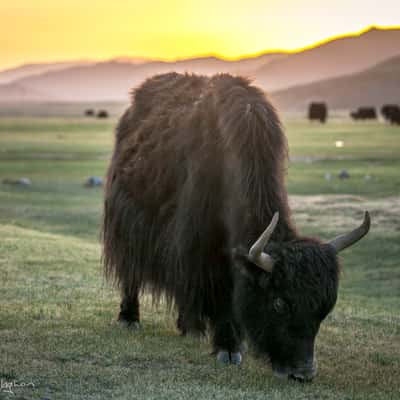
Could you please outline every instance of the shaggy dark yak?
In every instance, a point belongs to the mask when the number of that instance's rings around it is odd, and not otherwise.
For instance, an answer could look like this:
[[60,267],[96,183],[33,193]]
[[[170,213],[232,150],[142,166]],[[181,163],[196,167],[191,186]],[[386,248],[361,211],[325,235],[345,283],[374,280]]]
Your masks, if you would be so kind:
[[327,105],[324,103],[316,103],[312,102],[309,106],[308,116],[309,120],[318,120],[322,123],[325,123],[327,119],[328,114]]
[[351,118],[355,120],[357,120],[376,119],[377,117],[376,109],[373,107],[361,107],[357,109],[357,110],[350,113]]
[[100,110],[97,114],[97,118],[102,119],[108,118],[109,116],[108,112],[105,110]]
[[337,297],[339,270],[337,252],[354,243],[367,233],[369,226],[368,212],[359,228],[328,243],[299,236],[291,220],[284,180],[287,151],[286,141],[277,113],[261,91],[245,79],[224,74],[208,77],[171,73],[152,77],[135,90],[132,104],[123,115],[117,128],[114,153],[109,167],[106,189],[103,233],[105,270],[107,277],[115,281],[123,292],[119,320],[132,327],[139,324],[139,294],[144,290],[150,291],[157,300],[162,294],[179,312],[177,324],[181,332],[204,332],[207,327],[211,330],[214,352],[220,362],[241,363],[241,344],[245,335],[260,357],[270,361],[276,374],[309,381],[314,375],[314,341],[321,322],[333,308]]
[[381,109],[381,114],[383,115],[384,119],[390,122],[391,124],[395,124],[400,125],[400,108],[398,105],[392,104],[385,104]]

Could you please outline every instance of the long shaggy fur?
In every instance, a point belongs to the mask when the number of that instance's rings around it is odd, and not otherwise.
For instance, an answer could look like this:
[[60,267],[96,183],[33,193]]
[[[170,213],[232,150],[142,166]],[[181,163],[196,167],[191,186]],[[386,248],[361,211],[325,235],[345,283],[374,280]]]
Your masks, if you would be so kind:
[[230,269],[230,249],[237,246],[249,247],[270,222],[274,212],[279,211],[280,221],[273,237],[273,241],[289,241],[297,236],[291,221],[284,181],[287,153],[286,140],[278,117],[273,107],[262,92],[245,79],[224,74],[209,77],[171,73],[153,77],[133,92],[132,104],[122,117],[117,128],[114,152],[108,173],[105,197],[103,232],[105,274],[126,292],[148,289],[156,299],[165,294],[170,303],[185,307],[194,318],[203,319],[217,311],[217,305],[232,287],[232,273]]

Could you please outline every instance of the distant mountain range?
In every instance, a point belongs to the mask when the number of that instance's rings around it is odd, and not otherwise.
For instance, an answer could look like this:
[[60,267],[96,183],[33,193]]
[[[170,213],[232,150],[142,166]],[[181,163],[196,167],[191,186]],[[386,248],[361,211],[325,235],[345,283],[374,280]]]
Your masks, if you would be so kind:
[[273,60],[286,56],[282,53],[269,53],[264,55],[233,61],[228,61],[215,57],[208,57],[182,60],[174,62],[153,61],[142,63],[133,63],[129,61],[112,60],[93,64],[77,65],[68,68],[46,71],[41,74],[29,75],[19,79],[0,86],[0,101],[18,101],[19,92],[24,89],[24,101],[40,101],[37,95],[38,92],[43,94],[42,101],[127,101],[130,90],[141,83],[145,79],[155,74],[172,71],[183,72],[194,72],[200,74],[210,75],[220,72],[229,72],[237,74],[245,74]]
[[291,110],[304,110],[311,101],[325,101],[332,109],[353,109],[363,106],[374,106],[379,107],[386,103],[391,103],[400,104],[400,56],[397,56],[359,73],[347,75],[341,77],[328,79],[309,84],[297,86],[285,90],[274,92],[271,96],[278,109]]
[[[388,65],[397,62],[395,56],[400,56],[400,29],[384,29],[372,28],[358,35],[352,35],[328,41],[316,46],[294,52],[267,52],[263,54],[231,61],[213,57],[186,59],[170,62],[122,57],[102,62],[84,61],[65,63],[27,65],[6,71],[0,72],[0,102],[45,102],[60,101],[67,102],[90,101],[118,101],[127,102],[130,90],[152,75],[169,71],[190,72],[209,75],[221,72],[226,72],[248,76],[258,85],[270,93],[283,108],[303,108],[307,102],[316,98],[331,100],[334,107],[345,108],[357,103],[359,99],[368,104],[378,104],[381,98],[391,98],[400,100],[400,84],[393,84],[394,77]],[[347,87],[358,88],[353,81],[359,79],[360,84],[371,85],[376,84],[371,75],[378,76],[381,90],[372,89],[372,86],[363,86],[362,91],[365,94],[358,96]],[[338,94],[346,92],[352,94],[345,99]],[[336,98],[333,92],[338,93]]]
[[400,55],[400,29],[382,29],[372,28],[357,36],[349,36],[332,40],[306,50],[297,52],[284,59],[268,64],[255,71],[255,79],[261,86],[270,90],[279,90],[297,85],[359,72],[390,58]]

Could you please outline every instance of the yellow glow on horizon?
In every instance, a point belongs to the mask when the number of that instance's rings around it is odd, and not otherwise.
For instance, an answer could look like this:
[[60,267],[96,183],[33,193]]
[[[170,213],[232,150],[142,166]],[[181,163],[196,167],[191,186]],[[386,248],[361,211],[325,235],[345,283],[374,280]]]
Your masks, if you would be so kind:
[[375,0],[338,0],[328,5],[318,0],[288,0],[284,2],[276,0],[249,0],[245,2],[236,0],[204,0],[200,2],[191,0],[149,0],[145,1],[119,0],[71,0],[67,1],[53,0],[3,0],[0,5],[0,68],[23,63],[74,59],[104,59],[121,56],[133,56],[167,60],[213,54],[229,58],[258,53],[271,49],[292,50],[305,47],[329,37],[360,31],[370,25],[397,25],[400,21],[400,11],[396,0],[382,0],[377,8]]

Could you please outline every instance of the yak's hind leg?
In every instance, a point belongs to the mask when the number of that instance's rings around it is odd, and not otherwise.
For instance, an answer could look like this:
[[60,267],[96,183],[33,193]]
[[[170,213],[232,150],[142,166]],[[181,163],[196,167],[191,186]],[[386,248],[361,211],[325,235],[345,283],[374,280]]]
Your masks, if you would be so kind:
[[176,321],[176,326],[182,336],[186,336],[188,334],[197,337],[204,336],[206,333],[207,326],[206,328],[205,318],[201,318],[201,315],[197,309],[199,305],[193,304],[184,297],[181,291],[178,291],[178,294],[175,298],[176,303],[178,311],[178,317]]
[[130,291],[123,289],[122,292],[122,297],[120,307],[120,311],[118,317],[118,321],[125,325],[131,329],[136,329],[140,327],[140,315],[139,294],[137,289]]
[[207,330],[206,323],[202,320],[197,318],[195,319],[188,317],[183,308],[179,307],[178,313],[178,317],[176,320],[176,326],[183,337],[188,334],[194,336],[198,336],[198,337],[206,335],[206,328]]

